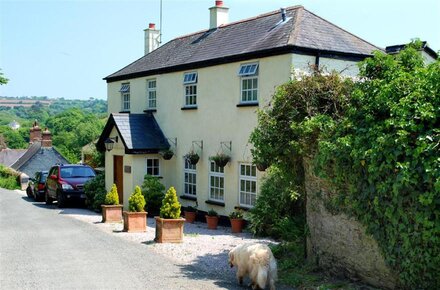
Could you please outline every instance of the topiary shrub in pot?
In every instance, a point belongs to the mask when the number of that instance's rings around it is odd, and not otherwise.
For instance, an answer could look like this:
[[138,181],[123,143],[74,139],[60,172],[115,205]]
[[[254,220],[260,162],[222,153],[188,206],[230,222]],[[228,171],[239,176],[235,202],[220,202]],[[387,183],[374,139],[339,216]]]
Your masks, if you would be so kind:
[[218,225],[218,219],[219,221],[218,213],[213,209],[212,209],[207,212],[206,216],[205,216],[208,228],[209,229],[211,229],[216,230]]
[[123,213],[124,227],[124,231],[129,232],[146,232],[146,217],[147,213],[144,209],[146,203],[143,195],[139,186],[136,186],[134,191],[129,198],[129,211],[124,211]]
[[174,187],[170,187],[166,193],[164,198],[162,202],[162,206],[160,209],[160,217],[155,217],[156,223],[156,230],[155,241],[159,243],[179,243],[183,241],[183,228],[185,220],[184,218],[180,218],[181,210],[181,206],[178,201],[176,191]]
[[120,222],[122,219],[122,208],[123,206],[119,204],[119,199],[116,185],[114,184],[113,184],[111,189],[106,195],[103,206],[101,204],[102,210],[102,222],[106,223],[109,222]]

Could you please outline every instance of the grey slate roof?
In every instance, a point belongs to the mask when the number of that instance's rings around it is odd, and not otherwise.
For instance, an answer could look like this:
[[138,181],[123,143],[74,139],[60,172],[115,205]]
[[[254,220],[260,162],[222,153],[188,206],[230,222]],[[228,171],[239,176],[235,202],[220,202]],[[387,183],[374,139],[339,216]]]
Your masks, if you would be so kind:
[[8,167],[9,167],[15,162],[22,156],[25,154],[26,150],[27,149],[11,149],[7,148],[0,151],[0,164],[2,164]]
[[109,82],[130,78],[211,65],[247,59],[257,56],[261,57],[298,51],[312,54],[321,53],[356,56],[364,58],[371,55],[372,51],[382,49],[371,44],[312,13],[301,6],[287,7],[287,21],[281,23],[280,11],[275,11],[252,18],[221,26],[217,29],[207,30],[176,38],[120,70],[104,78]]
[[125,148],[125,152],[131,154],[157,153],[162,149],[168,149],[170,146],[167,140],[152,114],[138,114],[116,113],[110,114],[110,116],[97,143],[98,150],[103,151],[105,150],[104,142],[109,136],[114,126],[120,135]]

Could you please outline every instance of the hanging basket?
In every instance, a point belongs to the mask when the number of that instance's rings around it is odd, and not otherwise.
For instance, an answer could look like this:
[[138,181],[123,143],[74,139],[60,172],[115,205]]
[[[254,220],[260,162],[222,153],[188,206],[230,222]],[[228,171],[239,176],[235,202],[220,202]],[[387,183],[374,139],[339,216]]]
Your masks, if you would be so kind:
[[210,158],[211,161],[215,162],[216,165],[222,168],[226,166],[227,164],[231,159],[232,158],[228,155],[222,153],[211,157]]
[[185,155],[185,160],[189,163],[193,165],[197,164],[200,158],[198,154],[193,152],[191,152]]
[[163,159],[165,160],[169,160],[173,157],[174,153],[172,150],[163,150],[165,151],[161,151],[160,153]]
[[264,163],[259,163],[255,164],[258,170],[261,171],[265,171],[269,166],[268,164]]

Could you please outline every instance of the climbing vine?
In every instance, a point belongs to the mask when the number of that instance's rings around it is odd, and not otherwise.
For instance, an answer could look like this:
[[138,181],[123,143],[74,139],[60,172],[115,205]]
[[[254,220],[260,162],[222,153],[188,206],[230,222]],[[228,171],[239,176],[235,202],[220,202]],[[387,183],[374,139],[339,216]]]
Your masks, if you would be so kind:
[[377,241],[385,259],[399,276],[400,287],[430,289],[440,287],[440,207],[440,60],[426,66],[418,50],[420,43],[414,42],[396,56],[378,53],[360,64],[360,80],[352,84],[334,74],[324,76],[319,73],[292,82],[281,87],[275,95],[272,106],[259,113],[259,124],[250,138],[255,147],[254,153],[256,160],[266,160],[287,172],[293,160],[311,156],[317,174],[334,185],[338,193],[333,205],[357,218]]

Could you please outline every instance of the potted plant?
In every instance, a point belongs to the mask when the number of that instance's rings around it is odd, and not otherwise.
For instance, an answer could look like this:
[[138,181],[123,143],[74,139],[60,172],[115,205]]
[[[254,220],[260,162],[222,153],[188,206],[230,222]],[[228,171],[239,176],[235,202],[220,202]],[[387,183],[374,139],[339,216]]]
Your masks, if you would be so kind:
[[114,184],[113,183],[111,190],[107,193],[105,197],[104,203],[105,204],[101,205],[102,209],[102,222],[106,223],[109,222],[120,222],[122,219],[122,208],[123,206],[119,204],[119,199],[116,185]]
[[190,223],[194,223],[195,220],[197,215],[197,206],[193,207],[194,206],[186,206],[184,212],[186,222]]
[[212,161],[214,161],[216,165],[222,168],[231,160],[231,157],[228,155],[224,153],[219,153],[215,155],[210,157],[209,159]]
[[213,229],[213,230],[217,229],[218,222],[219,216],[218,218],[218,213],[213,209],[212,209],[208,211],[206,217],[205,215],[208,228],[209,229]]
[[146,218],[147,212],[143,211],[146,203],[143,195],[139,186],[136,186],[134,191],[129,198],[129,211],[124,211],[123,213],[124,227],[124,231],[129,232],[146,232]]
[[172,150],[168,149],[160,151],[160,154],[164,160],[169,160],[173,157],[174,153]]
[[231,229],[232,233],[238,233],[242,232],[243,226],[244,225],[243,212],[241,209],[236,209],[232,212],[231,212],[229,216],[231,224]]
[[159,243],[164,243],[168,242],[173,243],[178,243],[182,242],[183,238],[183,230],[185,219],[180,217],[181,210],[181,206],[178,201],[176,191],[174,187],[170,187],[166,193],[164,198],[162,202],[162,206],[160,209],[160,217],[155,217],[156,222],[156,226],[155,241]]
[[184,157],[186,161],[193,165],[197,164],[200,158],[198,154],[193,151],[191,151],[184,156]]

